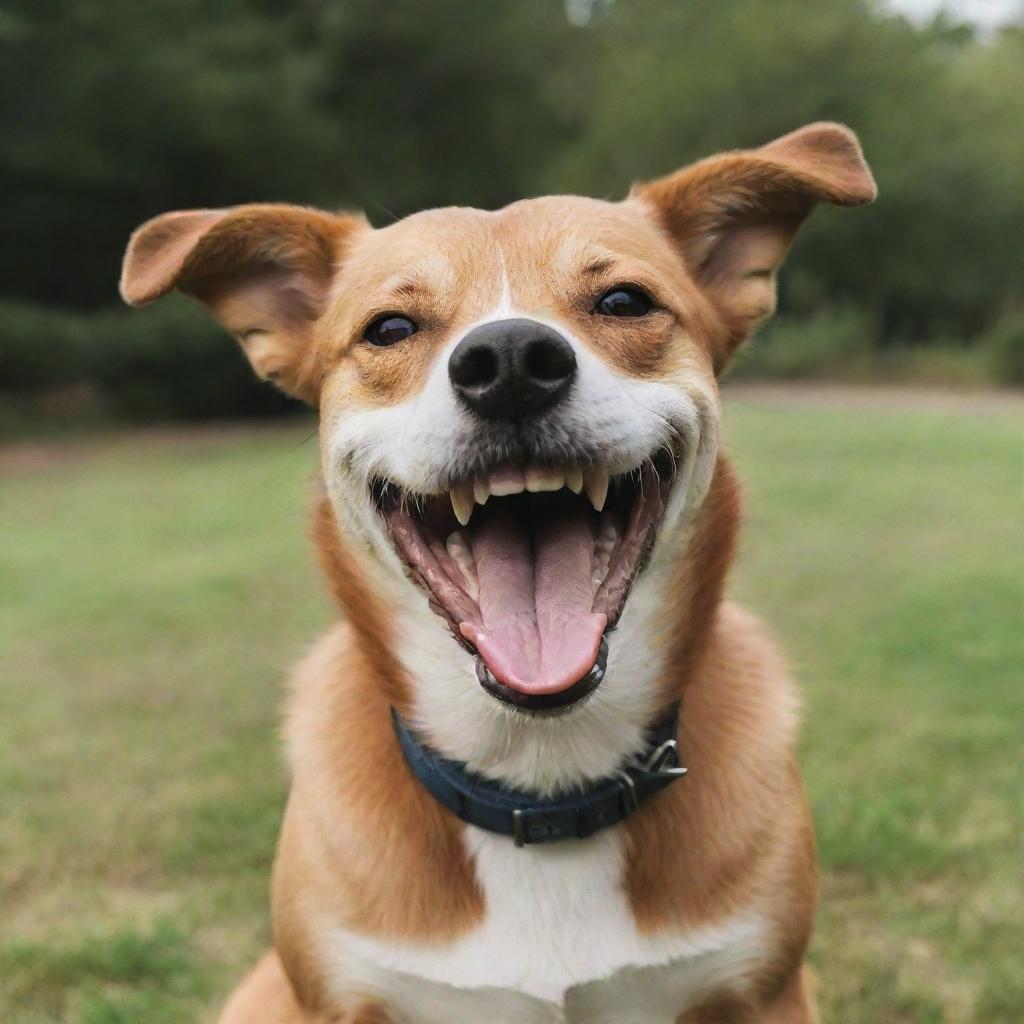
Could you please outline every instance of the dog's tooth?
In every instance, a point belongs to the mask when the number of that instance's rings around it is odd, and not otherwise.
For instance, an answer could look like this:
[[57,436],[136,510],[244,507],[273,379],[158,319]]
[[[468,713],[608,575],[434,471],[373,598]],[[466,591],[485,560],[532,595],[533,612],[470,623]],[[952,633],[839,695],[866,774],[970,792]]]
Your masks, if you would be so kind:
[[475,568],[475,561],[472,554],[472,550],[465,534],[458,529],[450,533],[446,539],[446,549],[453,559],[459,562],[463,562]]
[[474,506],[474,496],[472,484],[460,484],[450,489],[450,497],[455,515],[460,524],[464,526],[470,522]]
[[505,496],[521,493],[525,488],[525,479],[522,471],[515,467],[501,467],[491,473],[489,485],[491,495],[496,497]]
[[474,600],[478,600],[479,588],[477,571],[471,547],[464,534],[459,531],[453,531],[446,540],[446,549],[465,580],[467,592]]
[[558,468],[546,467],[536,467],[532,466],[527,468],[525,475],[526,490],[533,493],[542,492],[551,492],[559,490],[563,487],[565,480],[564,471]]
[[576,465],[565,469],[565,483],[568,488],[576,494],[582,493],[584,480],[582,469]]
[[620,537],[620,533],[610,513],[606,511],[601,517],[594,547],[592,581],[596,591],[607,575],[613,554]]
[[588,468],[584,474],[584,483],[587,495],[596,511],[602,511],[606,501],[609,485],[609,473],[605,470],[598,468]]
[[485,505],[491,494],[489,483],[487,478],[483,476],[475,476],[473,483],[473,491],[476,504]]

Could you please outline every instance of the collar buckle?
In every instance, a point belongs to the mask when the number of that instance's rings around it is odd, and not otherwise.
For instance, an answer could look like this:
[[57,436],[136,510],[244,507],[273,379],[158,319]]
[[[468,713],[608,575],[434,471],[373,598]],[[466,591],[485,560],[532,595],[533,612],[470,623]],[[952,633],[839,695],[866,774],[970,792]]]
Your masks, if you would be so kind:
[[512,811],[513,819],[513,833],[515,845],[518,849],[522,847],[526,844],[526,838],[523,817],[523,812],[520,808]]
[[619,784],[624,804],[624,817],[628,817],[639,810],[642,797],[637,788],[637,782],[657,782],[661,780],[671,780],[687,774],[687,769],[680,762],[677,739],[671,738],[661,743],[644,758],[639,757],[626,769],[616,770],[613,774]]
[[676,778],[687,774],[688,769],[681,764],[678,747],[678,742],[674,737],[665,741],[658,746],[643,760],[639,762],[639,767],[646,775],[658,778]]
[[559,823],[541,810],[534,808],[512,810],[513,837],[516,847],[549,842],[559,837]]

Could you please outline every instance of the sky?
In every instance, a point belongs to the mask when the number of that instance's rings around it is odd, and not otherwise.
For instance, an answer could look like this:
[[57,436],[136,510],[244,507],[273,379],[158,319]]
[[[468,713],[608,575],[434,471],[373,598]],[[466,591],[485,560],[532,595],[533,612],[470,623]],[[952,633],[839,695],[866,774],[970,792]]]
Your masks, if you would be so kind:
[[[984,33],[988,33],[1015,17],[1024,20],[1024,0],[882,0],[885,6],[916,21],[927,21],[942,8],[946,8],[957,19],[975,23]],[[573,24],[584,25],[588,23],[596,9],[612,4],[616,0],[565,0],[567,16]]]
[[915,20],[927,20],[944,7],[958,19],[974,22],[984,30],[991,30],[1020,14],[1024,5],[1021,0],[887,0],[886,5],[892,10],[902,13]]

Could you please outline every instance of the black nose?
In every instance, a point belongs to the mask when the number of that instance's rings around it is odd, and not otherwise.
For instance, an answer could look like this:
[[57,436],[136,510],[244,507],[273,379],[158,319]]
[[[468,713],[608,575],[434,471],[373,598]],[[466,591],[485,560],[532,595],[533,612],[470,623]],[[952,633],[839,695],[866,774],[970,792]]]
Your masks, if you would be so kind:
[[539,413],[553,406],[567,394],[576,371],[576,358],[570,343],[556,331],[530,319],[510,319],[484,324],[470,331],[450,355],[449,377],[456,392],[466,405],[483,418],[498,420],[518,419]]

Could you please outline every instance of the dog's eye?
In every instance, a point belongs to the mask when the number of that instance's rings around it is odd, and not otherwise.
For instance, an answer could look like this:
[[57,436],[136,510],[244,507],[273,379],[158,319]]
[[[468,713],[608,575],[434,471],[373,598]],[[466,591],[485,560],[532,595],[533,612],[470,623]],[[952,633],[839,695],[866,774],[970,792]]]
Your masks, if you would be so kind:
[[404,340],[417,332],[418,328],[414,322],[403,316],[388,314],[378,318],[369,324],[363,334],[364,339],[374,345],[384,347],[392,345]]
[[651,311],[653,304],[651,299],[642,291],[634,287],[618,286],[607,292],[599,299],[595,308],[597,312],[603,315],[618,317],[643,317]]

